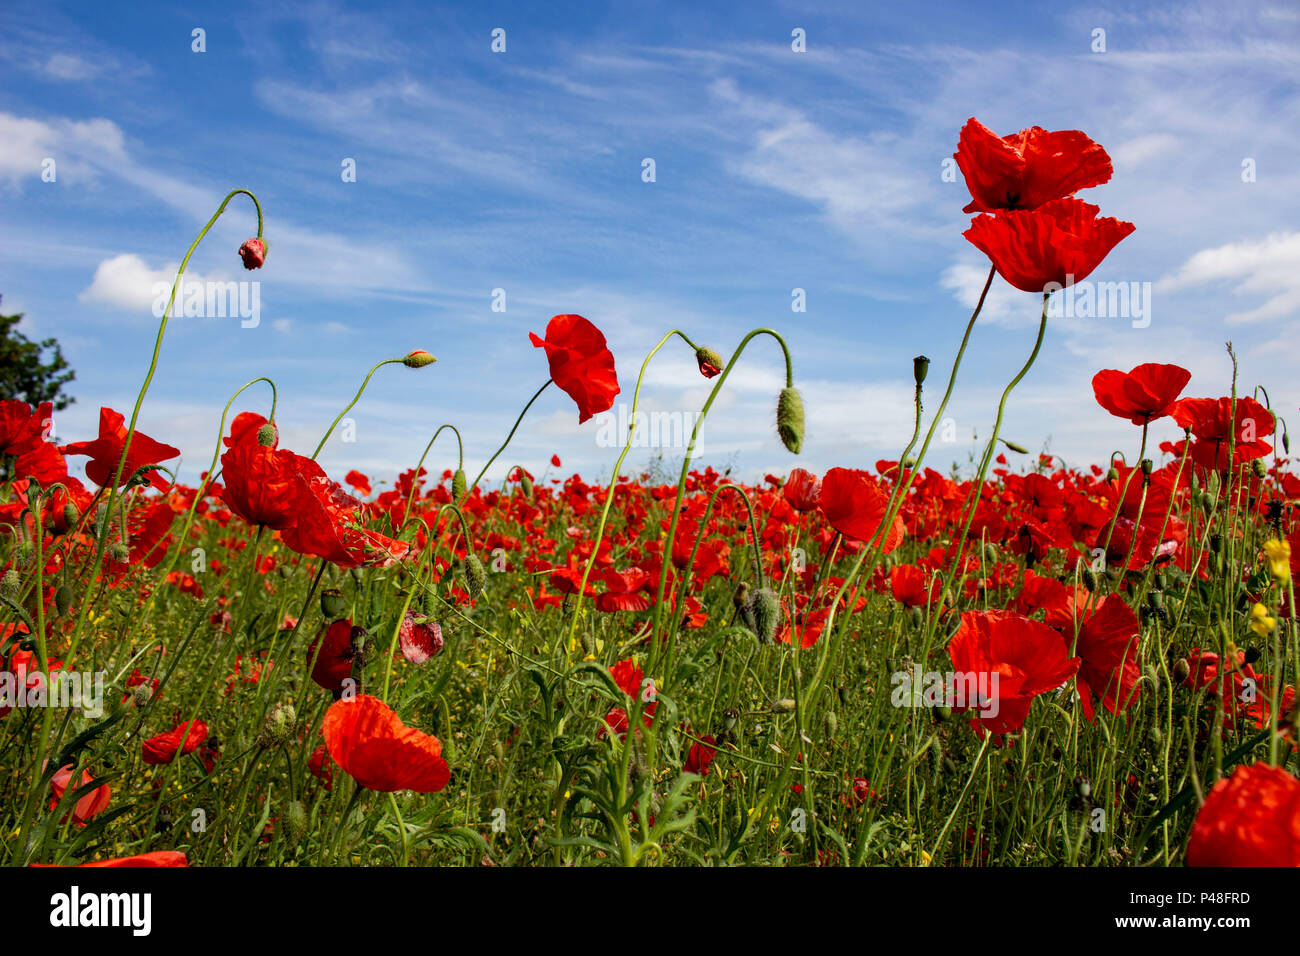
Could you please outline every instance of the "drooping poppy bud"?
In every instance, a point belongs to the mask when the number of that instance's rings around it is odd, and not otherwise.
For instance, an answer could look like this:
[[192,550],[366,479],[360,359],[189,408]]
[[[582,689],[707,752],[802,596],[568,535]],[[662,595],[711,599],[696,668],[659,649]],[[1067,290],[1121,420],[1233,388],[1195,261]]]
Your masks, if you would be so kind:
[[1010,450],[1016,453],[1023,454],[1028,454],[1028,449],[1017,443],[1004,439],[999,440]]
[[782,389],[778,400],[777,413],[777,430],[783,444],[791,453],[800,454],[805,428],[805,415],[801,396],[792,386]]
[[343,592],[338,589],[330,588],[321,592],[321,611],[326,620],[333,621],[342,617],[346,609],[347,603]]
[[22,588],[22,578],[18,571],[11,568],[5,572],[2,578],[0,578],[0,594],[11,600],[17,600]]
[[771,644],[776,632],[780,610],[779,602],[775,594],[768,588],[761,588],[752,592],[749,603],[749,614],[753,630],[760,643]]
[[533,494],[533,483],[527,472],[520,468],[519,475],[520,487],[526,497],[531,498]]
[[487,578],[486,571],[480,559],[474,553],[468,553],[463,563],[463,570],[467,590],[471,599],[476,599],[484,590]]
[[413,350],[404,357],[403,363],[406,367],[413,368],[421,368],[434,363],[437,361],[436,357],[424,350]]
[[263,267],[268,250],[267,243],[262,238],[249,238],[239,248],[238,253],[246,270],[253,270]]
[[275,447],[278,437],[276,426],[268,422],[259,428],[257,434],[257,442],[260,447]]
[[705,378],[712,378],[720,374],[724,366],[723,360],[717,352],[707,347],[699,347],[696,351],[696,357],[700,372]]
[[308,815],[304,804],[297,800],[292,800],[287,804],[283,818],[285,838],[290,848],[295,847],[308,830]]
[[57,613],[61,616],[66,613],[74,600],[75,594],[72,587],[66,584],[59,586],[55,592],[55,606]]
[[293,739],[296,720],[296,708],[288,702],[276,705],[268,715],[255,742],[261,747],[266,748],[276,747]]
[[458,468],[453,475],[452,486],[452,497],[453,501],[458,501],[465,496],[467,489],[467,479],[463,469]]
[[69,502],[64,506],[63,513],[63,517],[65,526],[70,529],[75,526],[80,516],[77,508],[73,503]]

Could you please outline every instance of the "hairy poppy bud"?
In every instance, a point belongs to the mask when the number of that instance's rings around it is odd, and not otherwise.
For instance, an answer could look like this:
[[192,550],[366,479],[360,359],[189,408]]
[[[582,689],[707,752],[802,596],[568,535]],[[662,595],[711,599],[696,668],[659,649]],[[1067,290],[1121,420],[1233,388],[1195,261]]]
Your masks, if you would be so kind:
[[482,562],[474,553],[468,553],[463,563],[463,570],[467,590],[471,599],[475,599],[483,592],[487,578],[486,571]]
[[914,357],[914,378],[917,388],[921,387],[927,375],[930,362],[927,356],[922,355]]
[[521,489],[525,497],[531,498],[533,494],[533,483],[527,472],[520,468],[519,473],[519,480]]
[[467,488],[467,479],[463,469],[458,468],[453,475],[452,484],[452,497],[453,501],[458,501],[465,496]]
[[142,707],[149,703],[154,694],[153,688],[150,683],[146,682],[136,686],[134,690],[132,699],[134,704],[138,707]]
[[331,588],[322,591],[320,601],[322,615],[328,620],[332,621],[340,618],[344,615],[347,604],[345,596],[340,589]]
[[739,611],[744,609],[749,605],[750,599],[750,587],[747,582],[741,582],[736,589],[733,595],[733,605]]
[[290,848],[295,847],[308,830],[308,815],[305,807],[301,801],[293,800],[286,805],[283,817],[284,833],[287,842]]
[[786,714],[793,713],[796,709],[797,705],[795,700],[791,698],[781,698],[772,702],[771,707],[772,714]]
[[250,270],[262,268],[268,251],[267,243],[262,238],[250,238],[239,247],[238,253],[242,260],[245,269]]
[[777,430],[783,444],[791,452],[798,455],[801,451],[805,428],[805,415],[802,399],[797,390],[792,387],[786,387],[779,395],[777,410]]
[[763,588],[752,591],[748,605],[750,626],[761,644],[770,644],[774,639],[777,627],[780,610],[779,602],[775,594],[768,588]]
[[702,375],[707,378],[712,378],[720,374],[724,366],[724,361],[716,351],[706,347],[699,347],[696,351],[697,364]]
[[1186,681],[1190,675],[1190,666],[1186,659],[1180,658],[1175,664],[1172,671],[1172,675],[1175,681],[1180,684]]
[[275,425],[268,422],[259,428],[257,434],[257,442],[260,447],[274,447],[278,438],[277,430]]
[[63,518],[65,526],[70,529],[75,526],[80,516],[77,508],[73,503],[69,502],[64,506],[63,513]]
[[17,600],[22,589],[22,578],[18,571],[11,568],[5,572],[2,578],[0,578],[0,594],[11,600]]
[[125,563],[129,560],[130,554],[130,548],[124,543],[119,541],[114,543],[109,549],[109,553],[111,560],[117,563]]
[[1028,454],[1028,449],[1017,443],[1004,439],[999,439],[1005,447],[1013,452],[1021,454]]
[[1252,471],[1256,478],[1265,478],[1267,471],[1262,458],[1257,458],[1252,461]]
[[1107,481],[1117,481],[1119,478],[1119,474],[1118,469],[1112,466],[1107,470]]
[[72,587],[66,584],[58,586],[55,592],[54,599],[55,607],[57,612],[60,616],[66,613],[74,600],[75,593]]
[[1285,451],[1288,455],[1290,452],[1290,447],[1289,432],[1283,431],[1282,443]]
[[825,718],[826,729],[828,738],[833,738],[837,732],[838,726],[837,714],[833,711],[827,711]]
[[414,350],[403,357],[403,363],[406,367],[413,368],[421,368],[436,362],[436,357],[424,350]]
[[275,706],[267,717],[257,740],[258,745],[267,748],[278,746],[291,740],[293,736],[294,725],[296,721],[296,709],[292,704],[284,703]]

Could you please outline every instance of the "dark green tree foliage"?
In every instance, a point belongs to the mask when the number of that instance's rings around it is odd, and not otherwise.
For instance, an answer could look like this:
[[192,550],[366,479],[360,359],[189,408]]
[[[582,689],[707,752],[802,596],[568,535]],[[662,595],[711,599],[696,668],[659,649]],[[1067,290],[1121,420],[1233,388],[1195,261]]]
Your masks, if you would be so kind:
[[75,400],[63,392],[65,386],[76,377],[70,369],[55,338],[48,338],[38,342],[32,342],[16,329],[23,314],[10,315],[0,315],[0,399],[18,399],[34,406],[47,401],[52,402],[55,412],[65,408]]

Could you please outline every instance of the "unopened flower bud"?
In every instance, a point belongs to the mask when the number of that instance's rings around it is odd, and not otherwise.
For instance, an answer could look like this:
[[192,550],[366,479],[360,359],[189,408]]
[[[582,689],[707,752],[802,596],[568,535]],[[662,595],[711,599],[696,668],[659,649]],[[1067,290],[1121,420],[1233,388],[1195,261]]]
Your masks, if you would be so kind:
[[1190,677],[1190,666],[1186,659],[1180,658],[1175,664],[1172,670],[1172,676],[1177,683],[1184,683]]
[[72,587],[66,584],[58,586],[55,592],[54,599],[55,607],[57,612],[60,616],[66,614],[74,599],[75,593]]
[[771,707],[772,714],[786,714],[793,713],[796,709],[797,705],[795,700],[791,698],[781,698],[772,702]]
[[1013,452],[1021,454],[1028,454],[1028,449],[1017,443],[1004,439],[999,439],[1007,448]]
[[413,350],[403,358],[403,363],[406,367],[413,368],[421,368],[436,362],[436,357],[424,350]]
[[287,844],[291,849],[297,845],[308,829],[308,815],[305,807],[301,801],[293,800],[286,805],[283,817],[283,830]]
[[837,714],[833,711],[828,711],[825,716],[825,721],[827,736],[829,738],[833,738],[837,732],[838,726]]
[[914,379],[917,389],[921,387],[927,375],[930,361],[925,355],[918,355],[913,359],[914,367]]
[[458,501],[465,496],[467,488],[467,479],[463,469],[458,468],[453,475],[452,484],[452,497],[453,501]]
[[80,516],[77,508],[73,503],[69,502],[63,507],[63,518],[65,526],[70,529],[75,526]]
[[699,369],[702,375],[707,378],[713,378],[722,372],[724,365],[723,358],[715,351],[706,347],[699,347],[696,351],[696,357]]
[[519,477],[520,487],[525,497],[531,498],[533,494],[533,483],[528,473],[522,469],[519,469]]
[[1117,481],[1119,478],[1119,470],[1113,466],[1108,469],[1106,477],[1108,481]]
[[5,572],[2,578],[0,578],[0,594],[11,600],[17,600],[22,589],[22,578],[18,571],[11,568]]
[[296,709],[292,704],[284,703],[275,706],[267,717],[257,740],[258,745],[267,748],[278,746],[293,739],[294,726],[296,722]]
[[109,550],[111,560],[117,563],[125,563],[129,560],[130,554],[130,548],[124,543],[119,541],[113,543]]
[[467,592],[472,600],[477,598],[483,591],[486,584],[487,576],[483,563],[474,553],[468,553],[463,563],[463,569]]
[[259,428],[257,434],[257,442],[259,446],[268,448],[275,447],[278,439],[278,433],[276,427],[273,423],[268,422]]
[[135,706],[142,707],[149,703],[153,696],[153,688],[148,682],[137,685],[134,689],[132,699]]
[[1079,796],[1084,799],[1088,799],[1091,793],[1091,783],[1088,777],[1081,774],[1075,777],[1074,783]]
[[774,640],[780,612],[779,602],[775,594],[767,587],[752,591],[749,602],[749,615],[752,629],[761,644],[770,644]]
[[1257,458],[1252,461],[1252,471],[1255,477],[1259,478],[1263,478],[1266,476],[1267,472],[1263,459]]
[[242,260],[245,269],[250,270],[262,268],[268,251],[267,243],[262,238],[249,238],[239,248],[238,253]]
[[798,391],[792,387],[786,387],[779,395],[777,410],[777,430],[783,444],[791,453],[800,454],[805,430],[805,415],[802,399]]

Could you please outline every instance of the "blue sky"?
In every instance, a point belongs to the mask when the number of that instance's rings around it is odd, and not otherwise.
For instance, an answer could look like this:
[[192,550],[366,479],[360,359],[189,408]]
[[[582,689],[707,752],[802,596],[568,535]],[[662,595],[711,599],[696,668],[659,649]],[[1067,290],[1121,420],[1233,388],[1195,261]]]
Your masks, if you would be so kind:
[[[190,261],[191,278],[260,280],[261,322],[252,329],[231,318],[175,318],[141,420],[145,432],[183,448],[182,474],[192,479],[210,458],[221,408],[234,389],[259,374],[276,379],[285,444],[307,454],[373,362],[424,347],[440,360],[425,370],[383,369],[354,413],[356,442],[332,441],[321,459],[336,476],[354,466],[384,480],[413,463],[438,424],[460,426],[472,475],[546,376],[544,357],[526,339],[557,312],[581,312],[607,333],[628,402],[643,355],[673,326],[727,355],[748,329],[764,324],[786,334],[809,415],[805,453],[795,460],[777,442],[771,417],[783,365],[770,340],[751,345],[704,426],[703,461],[756,476],[793,467],[865,466],[897,454],[911,430],[911,356],[928,354],[933,408],[988,262],[962,238],[966,189],[941,174],[970,115],[1003,134],[1030,125],[1083,129],[1112,153],[1115,178],[1082,196],[1137,227],[1091,279],[1151,285],[1150,324],[1103,316],[1053,319],[1041,360],[1013,397],[1003,434],[1037,451],[1045,445],[1074,465],[1136,447],[1136,430],[1098,408],[1087,384],[1098,369],[1165,360],[1191,369],[1190,395],[1226,395],[1231,368],[1223,342],[1236,343],[1243,391],[1264,383],[1281,415],[1300,417],[1295,343],[1300,321],[1300,11],[1293,3],[977,4],[952,1],[926,4],[549,4],[13,4],[0,14],[0,292],[6,312],[24,311],[29,336],[57,335],[77,372],[76,403],[55,420],[61,442],[91,437],[100,404],[128,411],[144,375],[155,332],[151,284],[168,277],[227,189],[247,186],[261,197],[271,251],[264,271],[244,274],[234,251],[255,225],[250,206],[237,201]],[[997,280],[948,413],[956,440],[937,444],[930,463],[963,462],[992,424],[998,393],[1031,349],[1037,301]],[[566,472],[607,473],[616,455],[560,393],[540,399],[493,476],[516,460],[539,474],[557,452]],[[647,411],[695,412],[708,393],[688,350],[670,347],[651,364],[642,398]],[[241,406],[265,411],[265,392],[251,391]],[[506,52],[491,52],[493,29],[505,29]],[[57,181],[41,181],[44,159],[56,159]],[[805,290],[806,312],[791,312],[793,289]],[[492,312],[493,289],[506,290],[506,312]],[[192,29],[205,30],[206,52],[192,52]],[[794,29],[806,31],[806,52],[791,50]],[[643,159],[655,160],[655,182],[642,181]],[[346,158],[356,160],[356,182],[341,179]]]

